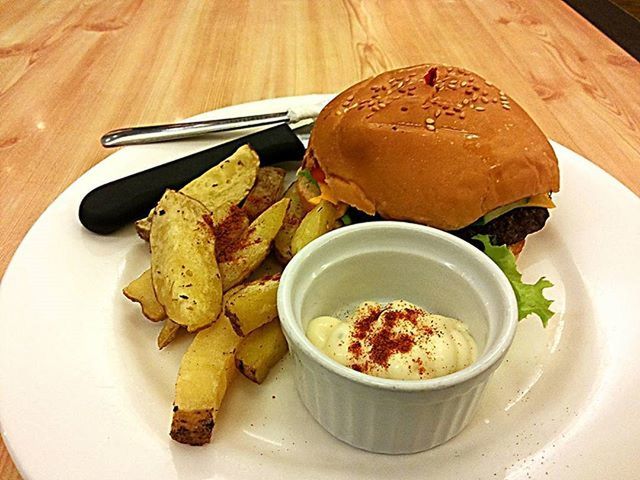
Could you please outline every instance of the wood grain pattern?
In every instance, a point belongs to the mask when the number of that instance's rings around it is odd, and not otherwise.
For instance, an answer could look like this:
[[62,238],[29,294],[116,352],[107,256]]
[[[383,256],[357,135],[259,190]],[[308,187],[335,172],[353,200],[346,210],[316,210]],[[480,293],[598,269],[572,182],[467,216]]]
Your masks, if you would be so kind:
[[[280,1],[121,0],[106,2],[95,0],[17,1],[0,0],[0,201],[1,205],[0,274],[4,272],[20,240],[49,203],[75,179],[110,153],[99,146],[99,135],[116,127],[171,121],[234,103],[279,96],[336,91],[377,72],[396,67],[430,61],[462,65],[493,80],[522,104],[550,137],[585,155],[640,195],[640,64],[559,0],[379,1],[336,0]],[[0,444],[0,479],[19,478],[5,448]]]

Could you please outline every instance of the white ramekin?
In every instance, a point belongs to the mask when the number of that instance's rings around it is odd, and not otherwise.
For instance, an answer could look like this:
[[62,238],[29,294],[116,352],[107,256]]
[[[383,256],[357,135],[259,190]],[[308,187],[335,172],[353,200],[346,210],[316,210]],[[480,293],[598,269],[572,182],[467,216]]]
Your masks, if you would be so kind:
[[[278,292],[278,308],[282,326],[295,364],[295,382],[300,398],[313,417],[335,437],[356,447],[374,452],[400,454],[427,450],[449,440],[465,427],[474,413],[488,379],[501,362],[513,340],[517,324],[517,305],[513,291],[505,276],[489,258],[473,246],[445,232],[410,223],[381,221],[355,225],[335,230],[310,243],[295,256],[283,271]],[[456,373],[435,379],[407,381],[383,379],[356,372],[328,358],[307,339],[305,331],[309,321],[320,315],[329,315],[368,300],[383,302],[398,299],[407,300],[432,312],[460,319],[468,325],[479,347],[478,359],[474,364]]]

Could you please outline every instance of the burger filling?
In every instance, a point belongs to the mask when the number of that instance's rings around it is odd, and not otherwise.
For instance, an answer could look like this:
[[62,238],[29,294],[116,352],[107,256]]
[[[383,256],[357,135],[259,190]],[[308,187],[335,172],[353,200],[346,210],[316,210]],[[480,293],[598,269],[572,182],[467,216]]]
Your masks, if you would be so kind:
[[485,224],[478,224],[478,222],[464,228],[449,232],[465,240],[470,241],[476,235],[488,235],[491,239],[492,243],[496,245],[512,245],[522,241],[526,236],[543,228],[549,216],[548,209],[543,207],[520,207],[509,211],[492,220]]

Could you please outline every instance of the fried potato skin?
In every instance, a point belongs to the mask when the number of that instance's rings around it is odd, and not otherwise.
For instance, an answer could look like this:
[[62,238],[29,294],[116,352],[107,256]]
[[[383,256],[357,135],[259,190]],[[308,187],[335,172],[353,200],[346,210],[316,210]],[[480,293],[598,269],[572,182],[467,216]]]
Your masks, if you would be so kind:
[[179,324],[187,327],[188,331],[195,331],[212,323],[219,315],[222,305],[222,285],[215,255],[215,237],[208,211],[202,204],[185,195],[168,189],[156,207],[152,224],[150,241],[151,251],[151,275],[153,287],[159,303],[163,305],[168,317]]
[[297,254],[302,248],[315,239],[332,230],[336,226],[336,221],[340,215],[339,209],[335,205],[323,199],[318,205],[305,215],[293,236],[291,242],[291,251],[293,255]]
[[224,291],[242,282],[263,262],[269,253],[274,239],[281,227],[289,204],[289,199],[282,199],[273,205],[252,222],[246,234],[234,247],[219,257],[219,267]]
[[217,415],[227,389],[235,374],[235,359],[234,354],[240,339],[235,333],[227,318],[222,314],[213,325],[198,332],[183,357],[177,379],[173,412],[173,417],[170,434],[174,440],[191,445],[202,445],[210,442]]
[[143,315],[148,319],[155,322],[161,321],[166,318],[166,313],[163,306],[158,302],[152,283],[151,274],[151,270],[146,270],[137,278],[128,284],[123,290],[123,294],[130,300],[140,304]]
[[157,345],[160,350],[164,348],[172,342],[177,337],[181,330],[181,326],[172,321],[171,319],[167,318],[164,322],[163,326],[158,335],[157,340]]
[[252,331],[273,320],[278,317],[277,304],[277,292],[279,285],[280,275],[276,275],[251,282],[236,290],[232,295],[228,295],[225,302],[224,309],[225,314],[231,323],[235,332],[240,336],[245,336],[251,333]]
[[266,378],[269,372],[288,351],[288,345],[281,329],[279,320],[275,319],[255,330],[242,340],[235,353],[235,360],[236,368],[246,377],[256,383],[261,384]]
[[[259,158],[255,151],[247,145],[243,145],[233,155],[190,182],[182,188],[180,192],[201,202],[209,211],[214,212],[227,204],[239,204],[247,195],[255,183],[259,167]],[[136,231],[142,239],[149,240],[153,211],[147,217],[136,222]]]
[[290,199],[290,204],[284,219],[283,224],[274,241],[274,248],[277,259],[283,264],[288,263],[293,256],[291,248],[291,241],[302,220],[307,212],[301,200],[298,189],[297,180],[285,191],[284,197]]
[[276,167],[261,167],[258,172],[255,184],[245,199],[242,207],[252,221],[256,218],[268,208],[282,197],[283,187],[286,170]]

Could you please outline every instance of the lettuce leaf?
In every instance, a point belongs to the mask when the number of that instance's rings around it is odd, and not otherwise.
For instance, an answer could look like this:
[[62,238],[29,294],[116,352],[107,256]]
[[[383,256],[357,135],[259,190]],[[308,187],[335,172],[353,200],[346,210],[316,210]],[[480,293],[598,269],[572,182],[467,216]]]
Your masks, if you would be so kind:
[[318,182],[314,179],[310,171],[306,169],[302,169],[298,171],[297,175],[300,176],[304,177],[314,184],[315,186],[319,188]]
[[549,319],[553,316],[554,312],[550,310],[552,301],[545,298],[543,294],[543,289],[553,286],[551,282],[542,276],[535,284],[527,284],[522,281],[522,275],[517,269],[515,257],[506,245],[496,246],[492,244],[488,235],[477,235],[472,238],[479,241],[484,245],[484,251],[504,273],[509,281],[515,293],[518,305],[519,321],[531,314],[537,315],[540,319],[544,327],[546,327]]

